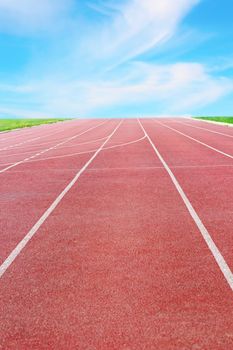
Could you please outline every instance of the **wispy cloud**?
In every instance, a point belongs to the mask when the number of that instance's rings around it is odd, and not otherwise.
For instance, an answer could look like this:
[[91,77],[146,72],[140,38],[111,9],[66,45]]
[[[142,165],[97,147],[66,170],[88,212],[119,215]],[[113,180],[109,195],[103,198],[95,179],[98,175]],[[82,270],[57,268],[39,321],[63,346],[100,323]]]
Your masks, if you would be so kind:
[[16,34],[23,34],[34,33],[39,31],[43,31],[54,28],[58,24],[57,21],[62,20],[73,4],[73,0],[0,0],[0,30],[3,31]]
[[1,114],[7,117],[27,118],[29,118],[42,119],[47,117],[56,118],[56,114],[42,113],[44,112],[37,111],[33,109],[34,110],[20,108],[20,107],[15,108],[9,107],[0,107],[0,114]]
[[203,65],[195,63],[187,63],[183,62],[167,65],[159,65],[137,62],[129,64],[122,72],[117,71],[112,75],[111,79],[89,80],[91,81],[72,81],[64,82],[47,80],[33,86],[17,86],[11,89],[20,95],[20,102],[26,106],[29,94],[30,92],[30,99],[35,101],[39,98],[41,102],[41,114],[50,116],[54,115],[63,116],[94,115],[94,113],[101,114],[101,110],[105,109],[109,111],[119,106],[138,107],[142,104],[149,104],[155,107],[159,104],[164,114],[180,113],[187,113],[194,108],[199,108],[212,102],[233,91],[233,81],[222,77],[215,77],[211,76]]
[[158,65],[139,63],[130,64],[121,74],[117,71],[116,76],[109,80],[101,80],[94,82],[82,82],[69,84],[62,90],[60,90],[58,104],[61,110],[65,107],[67,111],[74,112],[78,107],[80,113],[88,114],[95,110],[100,110],[104,107],[116,107],[121,104],[129,106],[140,106],[141,103],[160,104],[164,113],[180,113],[191,110],[196,106],[200,107],[210,103],[233,91],[233,81],[220,77],[211,77],[203,65],[195,63],[187,63],[183,62],[169,65]]
[[[116,4],[112,2],[106,4],[100,3],[97,10],[109,16],[109,22],[107,19],[100,34],[100,39],[95,38],[92,46],[96,52],[91,52],[102,58],[112,59],[119,63],[144,53],[156,45],[166,42],[174,35],[178,25],[187,13],[194,5],[198,4],[200,0],[160,0],[156,1],[152,0],[132,0],[124,2],[120,2]],[[100,51],[96,49],[95,42],[102,47]]]

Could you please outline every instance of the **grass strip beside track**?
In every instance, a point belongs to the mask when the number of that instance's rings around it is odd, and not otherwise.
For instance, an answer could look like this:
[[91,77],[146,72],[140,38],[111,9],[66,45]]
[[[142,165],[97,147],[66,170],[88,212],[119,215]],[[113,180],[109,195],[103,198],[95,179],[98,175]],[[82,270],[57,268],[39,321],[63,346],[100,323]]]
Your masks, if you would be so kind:
[[195,119],[199,119],[204,120],[214,121],[224,123],[233,124],[233,117],[195,117]]
[[60,119],[0,119],[0,131],[9,131],[15,129],[28,127],[37,126],[43,124],[50,124],[55,123],[61,121],[68,120],[66,119],[58,118]]

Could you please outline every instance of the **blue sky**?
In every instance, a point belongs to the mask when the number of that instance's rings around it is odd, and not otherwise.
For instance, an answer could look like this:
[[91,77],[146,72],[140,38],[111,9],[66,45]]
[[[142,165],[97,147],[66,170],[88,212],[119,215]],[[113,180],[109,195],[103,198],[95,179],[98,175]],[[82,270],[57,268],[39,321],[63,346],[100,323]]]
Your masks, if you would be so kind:
[[130,117],[164,115],[233,115],[233,27],[232,22],[233,4],[232,0],[68,0],[0,0],[0,117]]

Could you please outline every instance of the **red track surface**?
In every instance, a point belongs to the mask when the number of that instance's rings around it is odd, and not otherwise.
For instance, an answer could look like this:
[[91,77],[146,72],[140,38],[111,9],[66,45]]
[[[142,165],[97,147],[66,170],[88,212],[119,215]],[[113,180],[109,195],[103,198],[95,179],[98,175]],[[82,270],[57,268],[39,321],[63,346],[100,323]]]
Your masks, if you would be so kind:
[[[0,260],[2,275],[0,279],[0,349],[103,349],[130,350],[134,349],[195,350],[201,349],[222,350],[233,349],[233,308],[232,289],[201,234],[164,166],[136,120],[125,120],[119,126],[120,120],[69,121],[69,122],[0,134],[0,175],[1,179],[0,216]],[[213,239],[229,268],[233,271],[233,128],[189,120],[151,120],[140,120],[143,127],[178,181],[197,214]],[[92,161],[43,222],[39,224],[32,238],[14,257],[11,265],[4,265],[13,251],[92,156]],[[105,141],[104,148],[93,157]],[[227,154],[219,153],[208,146]],[[4,274],[2,266],[7,266]]]

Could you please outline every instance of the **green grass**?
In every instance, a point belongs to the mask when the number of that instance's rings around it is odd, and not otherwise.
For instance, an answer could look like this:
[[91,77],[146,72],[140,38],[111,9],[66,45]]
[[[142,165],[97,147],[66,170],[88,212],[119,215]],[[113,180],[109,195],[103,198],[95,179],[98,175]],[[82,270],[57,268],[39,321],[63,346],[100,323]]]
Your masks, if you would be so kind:
[[233,124],[233,117],[195,117],[195,119],[200,119],[214,121],[220,122]]
[[7,131],[15,129],[28,127],[37,126],[43,124],[49,124],[64,120],[66,119],[0,119],[0,131]]

